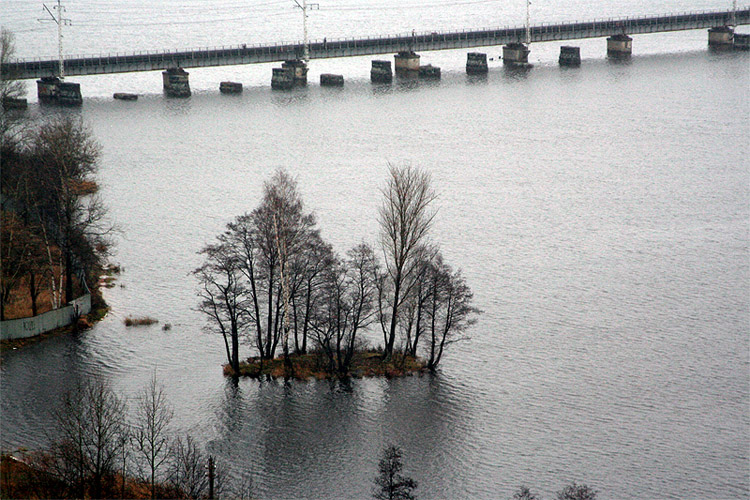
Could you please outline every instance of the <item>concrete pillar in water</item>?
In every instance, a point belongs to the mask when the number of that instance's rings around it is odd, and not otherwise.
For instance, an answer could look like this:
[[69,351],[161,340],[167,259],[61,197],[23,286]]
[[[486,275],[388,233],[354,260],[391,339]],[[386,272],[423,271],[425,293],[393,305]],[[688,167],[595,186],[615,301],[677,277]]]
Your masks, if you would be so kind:
[[486,53],[480,53],[472,52],[467,54],[466,70],[467,74],[481,74],[488,73],[487,57]]
[[181,68],[170,68],[162,72],[163,78],[163,88],[166,95],[172,97],[189,97],[191,94],[189,83],[189,73]]
[[280,68],[273,68],[272,72],[272,76],[271,85],[272,89],[287,90],[293,88],[294,84],[294,72],[291,68],[287,67]]
[[395,70],[397,74],[413,72],[419,73],[420,63],[420,56],[412,51],[402,51],[394,56]]
[[62,105],[75,106],[80,106],[82,103],[82,97],[79,83],[63,82],[58,83],[58,89],[57,102]]
[[56,77],[44,77],[37,81],[37,88],[39,101],[43,103],[48,103],[72,106],[80,106],[82,103],[82,97],[79,83],[65,82]]
[[320,86],[344,86],[344,79],[343,75],[331,74],[320,74]]
[[58,92],[58,86],[61,81],[56,77],[43,77],[37,81],[37,86],[38,98],[41,103],[51,103],[56,101]]
[[735,49],[740,50],[750,50],[750,34],[741,34],[735,33],[733,39],[733,45]]
[[305,62],[296,58],[295,60],[288,60],[282,63],[282,68],[289,69],[292,71],[294,84],[301,86],[305,86],[307,83],[307,77],[308,69]]
[[441,77],[441,71],[440,67],[437,67],[430,64],[420,66],[419,71],[419,77],[426,79],[434,79],[439,80]]
[[222,81],[224,82],[220,82],[220,88],[219,86],[220,93],[225,94],[237,94],[243,92],[243,87],[242,83],[236,82],[226,81]]
[[566,46],[560,46],[559,64],[562,66],[580,66],[581,62],[580,51],[580,47]]
[[629,57],[632,53],[632,38],[624,34],[618,34],[607,38],[607,55],[610,57]]
[[528,64],[528,55],[530,51],[526,45],[518,42],[513,42],[503,46],[503,61],[505,65],[516,66],[524,66]]
[[715,27],[708,29],[708,46],[714,48],[730,48],[733,44],[733,37],[734,33],[732,28],[728,26],[723,26],[721,27]]
[[378,83],[391,83],[393,76],[390,61],[377,60],[373,60],[371,68],[371,81]]

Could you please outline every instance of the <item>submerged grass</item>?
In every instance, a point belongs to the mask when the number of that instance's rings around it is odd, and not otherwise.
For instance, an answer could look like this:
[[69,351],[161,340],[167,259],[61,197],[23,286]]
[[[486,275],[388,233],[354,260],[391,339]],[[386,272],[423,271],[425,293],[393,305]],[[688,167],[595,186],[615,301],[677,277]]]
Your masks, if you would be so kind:
[[133,317],[129,316],[124,319],[124,323],[126,327],[137,326],[148,326],[153,324],[158,323],[158,320],[154,318],[146,316],[142,317]]

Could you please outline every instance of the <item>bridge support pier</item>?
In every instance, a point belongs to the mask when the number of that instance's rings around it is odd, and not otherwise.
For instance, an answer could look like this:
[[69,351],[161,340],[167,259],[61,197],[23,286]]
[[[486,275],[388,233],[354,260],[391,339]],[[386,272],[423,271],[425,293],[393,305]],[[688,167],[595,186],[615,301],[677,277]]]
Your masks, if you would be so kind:
[[580,47],[566,46],[561,46],[560,49],[559,61],[559,65],[564,66],[580,66],[581,62]]
[[306,63],[302,60],[297,59],[293,60],[287,60],[282,63],[282,68],[291,70],[293,77],[293,83],[299,86],[303,86],[307,85],[307,77],[308,69]]
[[734,32],[732,28],[728,26],[723,26],[719,27],[715,27],[708,29],[708,45],[712,48],[730,48],[733,44]]
[[377,60],[373,60],[371,68],[371,81],[377,83],[390,83],[393,78],[390,61]]
[[170,97],[189,97],[191,94],[189,83],[189,73],[181,68],[170,68],[162,72],[163,78],[163,88],[166,95]]
[[79,83],[64,82],[60,79],[56,77],[44,77],[37,81],[37,86],[38,98],[41,103],[46,103],[73,106],[80,106],[82,103],[82,97]]
[[396,74],[407,74],[411,72],[419,73],[420,63],[420,56],[412,51],[402,51],[394,56],[394,63]]
[[294,84],[294,71],[288,67],[283,67],[279,68],[273,68],[272,71],[271,88],[278,90],[288,90],[293,88]]
[[344,85],[344,79],[343,75],[333,74],[329,74],[325,73],[320,75],[320,85],[328,87],[339,87]]
[[419,66],[419,78],[437,80],[441,79],[441,68],[429,64],[425,65]]
[[734,36],[733,45],[736,50],[750,50],[750,34],[741,34],[735,33]]
[[530,51],[526,45],[518,42],[514,42],[503,46],[503,64],[511,66],[523,66],[528,65],[528,55]]
[[488,73],[487,57],[486,53],[480,53],[472,52],[467,54],[466,71],[467,74],[484,74]]
[[607,38],[607,53],[608,57],[619,58],[626,58],[631,56],[632,52],[632,38],[625,34],[619,34]]

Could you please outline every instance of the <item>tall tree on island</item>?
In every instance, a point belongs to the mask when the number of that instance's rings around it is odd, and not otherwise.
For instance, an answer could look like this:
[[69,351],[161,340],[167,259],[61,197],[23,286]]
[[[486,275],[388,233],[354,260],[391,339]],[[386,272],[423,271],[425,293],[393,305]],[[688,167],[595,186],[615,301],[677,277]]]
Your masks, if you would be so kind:
[[418,257],[420,245],[426,244],[435,213],[431,206],[437,196],[431,186],[431,179],[429,174],[407,165],[401,167],[390,165],[388,182],[383,190],[384,199],[379,211],[380,239],[385,261],[385,279],[380,290],[387,290],[388,297],[379,301],[381,310],[379,315],[384,338],[384,359],[390,357],[393,352],[401,307],[415,283],[420,261]]

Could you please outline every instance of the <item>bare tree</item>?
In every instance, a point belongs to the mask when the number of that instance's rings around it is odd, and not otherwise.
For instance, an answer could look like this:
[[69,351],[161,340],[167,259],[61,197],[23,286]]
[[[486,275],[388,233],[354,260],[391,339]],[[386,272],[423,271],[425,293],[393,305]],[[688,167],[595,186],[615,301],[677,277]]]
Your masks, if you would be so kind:
[[151,497],[156,499],[156,479],[158,471],[169,457],[169,440],[167,434],[170,422],[173,416],[173,410],[168,402],[163,388],[158,382],[154,373],[149,383],[142,392],[138,400],[136,410],[136,425],[134,435],[135,448],[145,462],[150,474]]
[[[25,94],[25,87],[22,81],[13,79],[15,75],[9,74],[0,74],[0,106],[9,98],[22,98]],[[0,29],[0,67],[10,62],[15,56],[15,35],[4,27]]]
[[414,500],[413,490],[417,488],[418,484],[412,479],[401,474],[403,468],[402,455],[400,448],[393,446],[389,446],[383,452],[383,457],[378,464],[379,474],[375,480],[376,488],[372,495],[378,500]]
[[34,173],[38,188],[33,194],[38,203],[34,205],[40,223],[46,226],[52,234],[52,238],[63,252],[65,273],[65,302],[73,300],[73,276],[76,270],[89,272],[110,246],[109,238],[115,227],[106,219],[106,210],[96,192],[94,177],[97,171],[100,147],[88,129],[79,121],[66,117],[44,124],[35,135],[32,146],[32,154],[35,162]]
[[564,487],[561,491],[557,492],[557,500],[595,500],[597,495],[596,491],[586,485],[579,485],[573,482],[571,484]]
[[124,401],[118,397],[105,381],[96,377],[80,384],[63,395],[61,407],[54,413],[59,435],[55,447],[57,454],[60,474],[71,484],[76,485],[79,497],[84,497],[86,485],[90,485],[90,494],[92,498],[101,498],[104,493],[105,481],[113,476],[116,469],[116,461],[123,451],[123,435],[127,429],[122,420],[126,406]]
[[257,234],[257,242],[261,257],[261,271],[265,284],[266,322],[265,357],[269,359],[274,357],[276,348],[280,340],[286,358],[289,351],[289,342],[291,297],[290,280],[291,264],[299,258],[314,231],[316,222],[313,214],[305,213],[301,197],[297,189],[297,183],[284,170],[278,170],[269,182],[265,182],[263,200],[258,208],[252,212],[252,216]]
[[443,260],[439,253],[428,269],[430,296],[427,302],[427,318],[429,322],[429,343],[428,347],[429,355],[427,366],[432,371],[436,370],[441,360],[445,348],[452,343],[465,339],[465,330],[476,322],[475,316],[482,312],[478,309],[472,306],[473,294],[459,270],[454,272]]
[[517,492],[513,496],[513,500],[541,500],[536,495],[531,492],[529,488],[525,486],[521,486]]
[[393,351],[401,306],[415,282],[415,271],[418,267],[417,248],[426,242],[435,214],[431,207],[436,195],[431,186],[430,175],[408,165],[401,167],[390,165],[390,177],[383,191],[384,200],[379,212],[380,238],[385,260],[387,283],[391,295],[385,304],[389,309],[387,313],[381,310],[380,318],[384,336],[384,358],[389,357]]
[[173,443],[171,452],[172,458],[169,473],[169,480],[173,487],[179,490],[189,499],[197,499],[202,498],[208,487],[208,478],[206,470],[207,460],[200,448],[193,438],[189,434],[184,437],[177,437]]
[[315,332],[318,345],[328,360],[328,371],[345,375],[349,373],[357,345],[358,334],[372,322],[375,310],[376,284],[378,268],[374,253],[370,246],[363,243],[350,250],[347,255],[347,260],[342,262],[337,258],[323,271],[322,278],[321,297],[317,306],[312,326]]
[[208,317],[209,321],[207,328],[211,331],[217,331],[223,335],[227,358],[235,377],[239,376],[239,335],[249,320],[247,313],[248,290],[243,282],[240,257],[233,250],[232,244],[228,243],[226,235],[220,235],[218,243],[209,245],[203,248],[200,253],[205,257],[204,263],[192,272],[198,279],[200,287],[198,294],[202,301],[197,309]]

